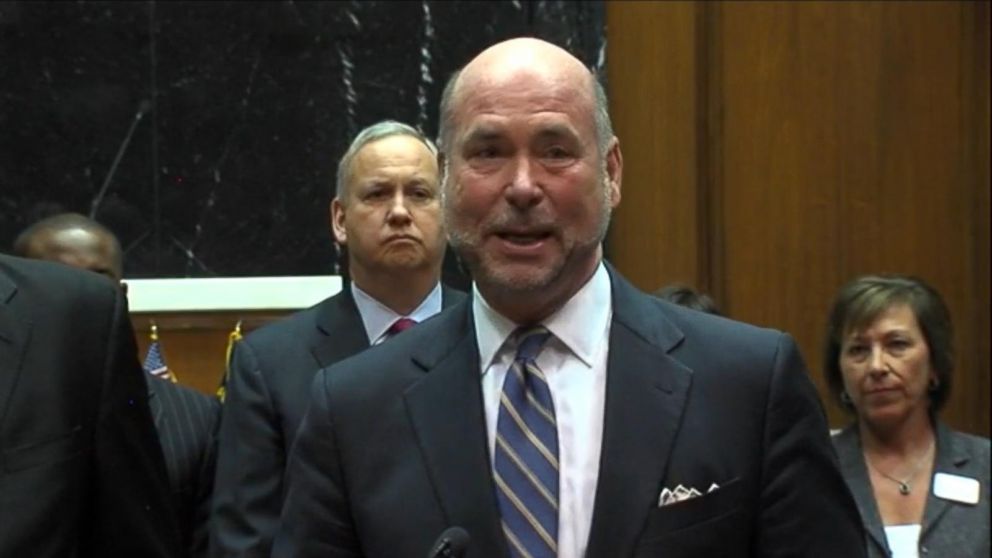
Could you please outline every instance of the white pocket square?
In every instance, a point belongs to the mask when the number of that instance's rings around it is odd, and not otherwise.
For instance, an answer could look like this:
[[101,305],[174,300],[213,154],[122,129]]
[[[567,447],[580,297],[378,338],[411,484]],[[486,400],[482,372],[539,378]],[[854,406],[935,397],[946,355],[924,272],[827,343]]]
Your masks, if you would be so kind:
[[[658,501],[658,507],[666,506],[694,498],[705,494],[694,488],[687,488],[680,484],[673,489],[665,488],[661,491]],[[706,492],[707,494],[720,488],[718,484],[712,483]]]

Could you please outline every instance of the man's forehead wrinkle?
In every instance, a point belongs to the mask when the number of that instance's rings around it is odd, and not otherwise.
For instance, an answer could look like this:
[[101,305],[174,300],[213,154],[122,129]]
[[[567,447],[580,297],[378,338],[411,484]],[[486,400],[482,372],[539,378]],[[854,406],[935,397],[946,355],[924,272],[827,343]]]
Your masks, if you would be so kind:
[[581,106],[591,109],[596,105],[592,86],[586,87],[584,81],[571,79],[567,75],[560,72],[545,73],[525,69],[507,76],[484,78],[466,83],[461,93],[461,110],[463,114],[494,113],[505,113],[521,110],[532,112],[550,111],[561,112],[570,112]]
[[491,121],[489,128],[500,118],[523,114],[528,117],[552,117],[556,115],[566,115],[573,110],[575,106],[583,101],[574,89],[555,87],[541,88],[542,95],[536,98],[531,92],[512,88],[500,91],[492,89],[485,90],[479,94],[464,99],[461,112],[471,120],[462,122],[477,122],[480,127],[483,122]]
[[370,175],[380,172],[403,172],[412,170],[418,171],[423,168],[433,169],[434,157],[422,157],[410,158],[397,154],[390,156],[380,157],[376,160],[363,160],[361,165],[358,165],[358,169],[362,175]]
[[[564,119],[556,117],[565,116],[560,111],[544,111],[533,116],[534,125],[529,134],[536,136],[561,135],[575,132],[574,127]],[[490,139],[505,135],[506,128],[501,121],[497,119],[482,119],[470,124],[465,136],[474,139]]]
[[434,182],[433,177],[433,173],[420,171],[410,172],[409,168],[387,167],[367,173],[358,180],[358,184],[367,185],[399,182],[406,183],[422,183],[426,184]]
[[545,94],[536,100],[532,94],[519,90],[501,94],[495,90],[467,99],[464,105],[465,112],[474,116],[511,114],[522,111],[529,114],[546,113],[564,113],[578,101],[574,92],[551,89],[547,89]]

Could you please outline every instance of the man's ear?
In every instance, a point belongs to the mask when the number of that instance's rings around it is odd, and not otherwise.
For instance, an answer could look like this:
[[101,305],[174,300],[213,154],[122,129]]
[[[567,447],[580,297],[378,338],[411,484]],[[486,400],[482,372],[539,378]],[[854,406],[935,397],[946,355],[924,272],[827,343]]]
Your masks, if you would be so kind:
[[345,207],[336,196],[330,204],[330,218],[332,227],[332,231],[336,242],[343,246],[347,246],[347,234],[345,226]]
[[606,170],[608,185],[610,192],[611,205],[614,209],[619,205],[621,198],[622,170],[623,164],[623,158],[618,139],[614,136],[606,153]]

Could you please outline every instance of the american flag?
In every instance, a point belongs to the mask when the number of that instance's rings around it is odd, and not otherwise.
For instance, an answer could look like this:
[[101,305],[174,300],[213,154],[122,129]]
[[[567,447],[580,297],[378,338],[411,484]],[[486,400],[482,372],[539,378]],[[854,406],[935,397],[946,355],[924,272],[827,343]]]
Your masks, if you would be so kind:
[[177,380],[174,374],[170,371],[165,362],[160,344],[158,340],[157,332],[153,329],[151,340],[143,364],[143,369],[148,373],[159,378],[169,380],[175,383]]

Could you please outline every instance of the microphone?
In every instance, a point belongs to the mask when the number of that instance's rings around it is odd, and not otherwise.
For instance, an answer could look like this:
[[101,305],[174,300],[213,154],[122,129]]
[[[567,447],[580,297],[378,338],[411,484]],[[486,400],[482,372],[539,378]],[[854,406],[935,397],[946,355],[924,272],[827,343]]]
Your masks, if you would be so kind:
[[427,558],[463,558],[468,546],[470,538],[466,530],[457,526],[452,526],[443,531],[433,546]]

